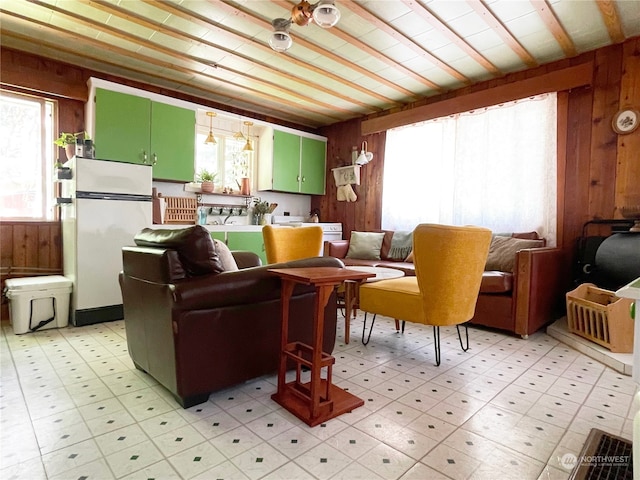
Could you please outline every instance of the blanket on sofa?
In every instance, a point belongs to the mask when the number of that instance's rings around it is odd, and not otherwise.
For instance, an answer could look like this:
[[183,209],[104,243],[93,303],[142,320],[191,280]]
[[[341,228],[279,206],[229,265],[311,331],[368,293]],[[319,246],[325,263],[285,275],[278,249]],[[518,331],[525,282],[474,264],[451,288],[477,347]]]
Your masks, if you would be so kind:
[[389,258],[402,261],[408,256],[412,249],[412,231],[395,231],[392,238],[391,245],[389,251]]

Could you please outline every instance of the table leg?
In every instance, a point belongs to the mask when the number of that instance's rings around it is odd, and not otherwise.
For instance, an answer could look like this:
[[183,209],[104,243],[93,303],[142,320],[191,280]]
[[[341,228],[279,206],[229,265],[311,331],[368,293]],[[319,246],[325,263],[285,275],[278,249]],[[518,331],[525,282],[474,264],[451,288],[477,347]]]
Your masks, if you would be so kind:
[[344,330],[345,328],[344,336],[345,344],[349,344],[350,338],[350,327],[351,313],[353,309],[355,291],[356,283],[352,281],[345,281],[344,285],[345,293],[345,323]]
[[314,341],[312,357],[310,395],[312,400],[311,411],[311,418],[316,418],[319,414],[319,406],[322,387],[321,376],[321,365],[323,342],[324,320],[324,310],[333,291],[335,285],[323,285],[317,287],[316,292],[314,320],[314,330],[313,337]]
[[282,279],[281,300],[282,307],[281,318],[281,338],[280,361],[278,371],[278,392],[283,392],[286,384],[286,370],[287,358],[285,354],[285,348],[288,343],[289,304],[295,286],[295,282],[289,281]]

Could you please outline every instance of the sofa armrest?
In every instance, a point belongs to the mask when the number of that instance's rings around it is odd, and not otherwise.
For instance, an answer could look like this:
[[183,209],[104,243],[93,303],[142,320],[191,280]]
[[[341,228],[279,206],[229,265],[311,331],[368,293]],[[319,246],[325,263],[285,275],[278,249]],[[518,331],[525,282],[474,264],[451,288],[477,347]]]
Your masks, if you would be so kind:
[[530,335],[554,319],[564,295],[561,286],[562,282],[563,254],[561,249],[553,247],[541,247],[519,250],[516,255],[514,273],[514,290],[513,295],[514,301],[515,333],[521,335]]
[[340,240],[324,241],[324,256],[328,256],[338,258],[346,258],[349,248],[349,240],[344,239]]
[[262,262],[260,258],[256,253],[248,251],[231,251],[234,258],[239,269],[243,269],[262,265]]
[[[243,305],[248,302],[255,303],[280,299],[281,291],[281,279],[267,270],[274,268],[331,267],[344,267],[343,263],[339,259],[324,257],[314,257],[304,259],[243,269],[236,271],[181,280],[174,284],[174,292],[175,308],[182,310],[194,310],[218,308],[236,305]],[[315,291],[313,286],[298,285],[295,290],[295,294],[306,293],[311,293]]]

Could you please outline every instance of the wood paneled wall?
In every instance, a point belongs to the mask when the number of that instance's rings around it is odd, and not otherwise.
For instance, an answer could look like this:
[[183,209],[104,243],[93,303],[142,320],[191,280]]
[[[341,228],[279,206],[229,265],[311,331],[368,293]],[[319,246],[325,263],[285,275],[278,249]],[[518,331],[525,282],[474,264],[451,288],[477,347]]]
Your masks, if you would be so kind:
[[[622,44],[611,46],[541,67],[513,74],[425,100],[412,106],[416,107],[485,92],[488,106],[492,104],[492,90],[537,76],[585,63],[593,63],[593,79],[590,86],[573,89],[560,94],[558,132],[559,185],[558,192],[560,245],[566,250],[568,263],[572,261],[583,225],[590,220],[620,218],[620,208],[635,197],[640,204],[640,129],[629,135],[616,135],[611,126],[613,115],[625,105],[640,109],[640,38],[633,38]],[[313,198],[311,207],[319,209],[323,221],[342,222],[344,234],[348,239],[349,231],[379,229],[381,225],[380,211],[384,157],[385,133],[361,136],[359,119],[323,128],[321,133],[329,138],[328,149],[327,196]],[[374,160],[362,168],[362,182],[356,189],[358,199],[356,203],[337,202],[335,185],[330,169],[350,163],[352,146],[360,145],[365,139],[374,155]]]
[[[2,222],[0,226],[0,282],[3,290],[7,278],[62,274],[62,245],[61,226],[59,222]],[[0,318],[5,320],[8,314],[5,298],[3,297]]]

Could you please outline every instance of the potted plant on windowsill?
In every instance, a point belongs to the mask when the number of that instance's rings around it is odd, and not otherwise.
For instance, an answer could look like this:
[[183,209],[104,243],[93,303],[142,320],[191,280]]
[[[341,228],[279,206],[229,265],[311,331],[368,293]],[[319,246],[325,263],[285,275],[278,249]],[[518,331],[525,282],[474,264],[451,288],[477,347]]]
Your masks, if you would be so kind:
[[60,135],[55,141],[54,139],[54,144],[65,149],[65,153],[68,160],[72,158],[75,154],[76,150],[76,145],[78,138],[87,139],[89,138],[87,132],[83,131],[83,132],[70,133],[64,132],[60,133]]
[[214,190],[214,183],[217,176],[217,172],[211,172],[206,169],[202,169],[198,175],[197,178],[198,181],[201,182],[201,190],[206,193],[212,193]]

